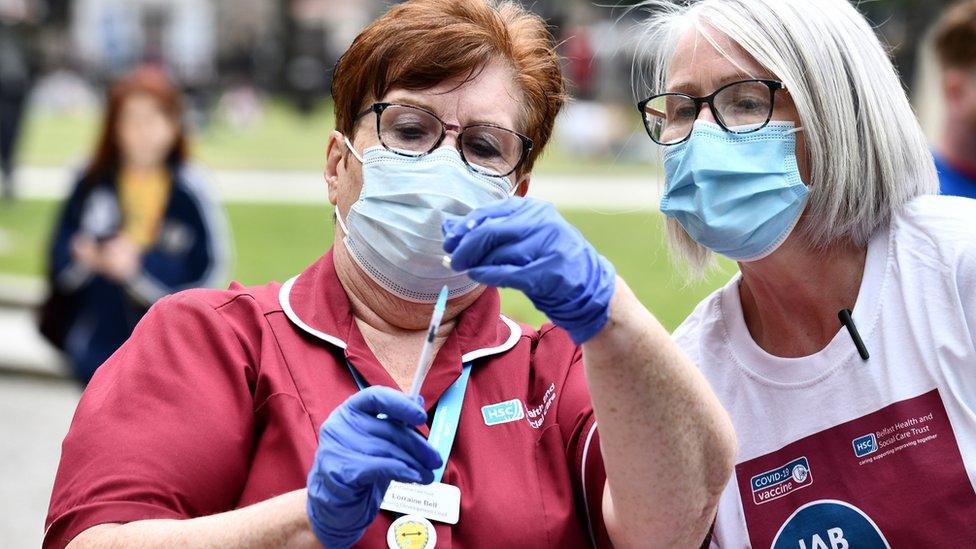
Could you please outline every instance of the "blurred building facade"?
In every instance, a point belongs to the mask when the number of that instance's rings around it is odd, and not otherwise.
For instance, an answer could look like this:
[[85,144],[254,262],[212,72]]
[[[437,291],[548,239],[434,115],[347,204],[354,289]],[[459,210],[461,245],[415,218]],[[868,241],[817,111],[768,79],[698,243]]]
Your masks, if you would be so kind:
[[[328,91],[329,69],[363,26],[394,1],[375,0],[0,0],[0,4],[29,3],[43,5],[52,22],[60,19],[68,31],[47,39],[62,44],[45,46],[47,65],[71,66],[96,79],[110,79],[143,62],[162,64],[185,86],[200,87],[247,82],[274,93],[287,92],[299,97]],[[584,0],[536,0],[524,4],[546,18],[559,42],[575,97],[608,101],[629,101],[629,77],[633,53],[631,28],[645,15],[641,9],[628,10],[638,0],[626,0],[605,5]],[[892,47],[892,53],[908,82],[915,73],[915,46],[923,32],[949,0],[880,0],[857,3]]]
[[[144,62],[164,66],[190,97],[192,117],[203,127],[213,111],[234,119],[232,123],[243,126],[259,116],[267,96],[281,97],[306,114],[328,102],[333,65],[359,31],[394,1],[385,0],[0,0],[0,6],[19,4],[37,5],[45,16],[40,19],[32,61],[34,73],[48,76],[34,94],[48,104],[72,103],[95,104],[106,83]],[[557,125],[557,140],[578,156],[617,154],[636,158],[648,155],[646,140],[633,138],[640,126],[632,106],[636,99],[631,76],[643,63],[639,53],[640,22],[647,15],[636,0],[602,3],[589,0],[523,0],[523,4],[546,19],[557,41],[572,99]],[[908,89],[932,86],[933,76],[916,77],[931,67],[919,65],[917,50],[926,29],[951,0],[880,0],[857,3],[889,46]]]

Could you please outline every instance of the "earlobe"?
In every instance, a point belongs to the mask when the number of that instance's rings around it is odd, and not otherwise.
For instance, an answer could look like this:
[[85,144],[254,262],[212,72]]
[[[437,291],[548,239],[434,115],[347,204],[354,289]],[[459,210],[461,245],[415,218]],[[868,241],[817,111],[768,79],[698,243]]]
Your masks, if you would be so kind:
[[521,197],[525,197],[528,192],[530,184],[531,176],[530,174],[526,174],[521,177],[516,185],[516,190],[515,195]]

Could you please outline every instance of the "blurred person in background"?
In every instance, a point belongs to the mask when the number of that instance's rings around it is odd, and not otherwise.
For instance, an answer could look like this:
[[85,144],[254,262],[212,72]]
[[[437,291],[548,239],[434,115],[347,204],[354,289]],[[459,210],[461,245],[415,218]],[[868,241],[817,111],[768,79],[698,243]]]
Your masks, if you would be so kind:
[[143,67],[112,86],[103,128],[92,160],[75,185],[60,214],[49,253],[50,297],[42,309],[41,332],[66,353],[78,379],[86,384],[97,368],[126,340],[148,307],[165,295],[187,288],[215,286],[224,282],[230,257],[227,229],[222,209],[212,199],[205,179],[188,163],[181,94],[160,70]]
[[664,149],[665,185],[661,203],[674,251],[702,273],[716,252],[738,263],[740,274],[703,301],[673,335],[707,377],[733,418],[740,443],[735,472],[721,499],[712,542],[715,547],[798,548],[973,547],[976,534],[976,200],[937,195],[938,181],[931,154],[889,57],[867,21],[848,0],[703,0],[690,2],[656,1],[646,38],[654,68],[651,96],[638,104],[649,136]]
[[945,120],[942,135],[935,147],[936,168],[939,174],[942,194],[976,198],[976,0],[965,0],[954,5],[946,11],[935,25],[933,39],[935,52],[942,72],[942,91],[945,108]]
[[[563,78],[545,21],[513,3],[484,0],[413,0],[393,6],[358,36],[336,66],[333,84],[337,129],[327,135],[325,181],[336,218],[336,243],[308,268],[284,284],[182,292],[156,303],[121,350],[98,371],[81,400],[65,442],[48,515],[45,547],[172,546],[248,547],[276,546],[441,547],[699,547],[731,468],[734,443],[728,418],[701,376],[611,266],[550,204],[526,198],[534,162],[547,143],[564,97]],[[501,316],[499,285],[519,289],[554,322],[538,329]],[[439,291],[449,297],[440,328],[427,330]],[[436,349],[425,377],[415,378],[424,341]],[[406,394],[414,379],[423,379],[417,398]]]
[[11,199],[14,195],[14,166],[17,142],[21,132],[22,121],[28,95],[33,81],[35,54],[32,43],[34,26],[41,21],[43,6],[38,0],[0,0],[0,193],[3,199]]

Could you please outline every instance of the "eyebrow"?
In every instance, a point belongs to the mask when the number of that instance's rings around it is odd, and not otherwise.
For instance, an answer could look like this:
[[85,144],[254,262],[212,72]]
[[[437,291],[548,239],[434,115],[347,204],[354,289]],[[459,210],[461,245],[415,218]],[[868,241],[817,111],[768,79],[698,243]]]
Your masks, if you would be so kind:
[[[726,76],[720,79],[713,88],[706,95],[710,94],[726,85],[737,81],[757,79],[764,80],[773,80],[776,78],[765,71],[761,71],[755,74],[749,74],[738,70],[734,73]],[[692,92],[699,90],[699,86],[695,83],[691,81],[681,81],[666,86],[666,93],[685,93],[689,95],[696,95]]]
[[405,97],[394,94],[393,96],[386,99],[382,102],[394,104],[399,104],[422,108],[433,113],[439,117],[442,117],[433,106],[421,99],[413,97]]
[[[418,107],[427,110],[443,120],[444,116],[436,109],[431,105],[423,100],[415,97],[407,97],[393,93],[391,97],[387,98],[384,102]],[[466,127],[474,125],[489,125],[507,129],[514,131],[520,131],[507,124],[488,117],[478,116],[474,116],[467,124],[463,124],[462,127]]]

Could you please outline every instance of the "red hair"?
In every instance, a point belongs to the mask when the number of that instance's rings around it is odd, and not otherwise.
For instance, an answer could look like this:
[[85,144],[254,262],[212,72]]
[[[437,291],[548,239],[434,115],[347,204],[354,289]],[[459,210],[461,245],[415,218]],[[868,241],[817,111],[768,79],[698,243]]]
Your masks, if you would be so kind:
[[410,0],[393,7],[362,31],[336,65],[332,86],[337,130],[351,137],[357,114],[371,102],[379,99],[391,89],[398,87],[411,90],[428,89],[450,78],[459,77],[470,79],[494,59],[502,59],[512,66],[514,80],[524,99],[523,132],[532,139],[535,145],[520,171],[528,172],[550,137],[556,116],[565,101],[565,90],[559,62],[550,32],[542,19],[512,2],[487,0]]
[[85,172],[84,180],[91,183],[108,176],[119,168],[121,160],[121,152],[117,134],[117,127],[121,111],[125,101],[133,95],[144,94],[153,97],[163,111],[178,127],[177,135],[166,158],[166,164],[172,167],[186,161],[187,149],[186,139],[181,121],[183,114],[183,103],[181,91],[174,86],[162,71],[155,68],[147,67],[136,70],[114,84],[110,90],[106,115],[102,129],[92,160]]

